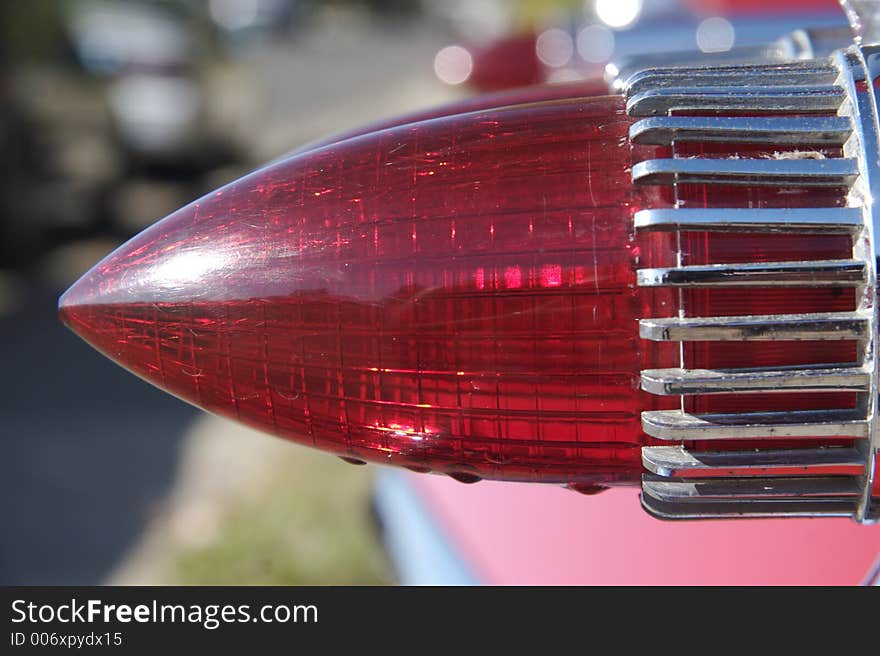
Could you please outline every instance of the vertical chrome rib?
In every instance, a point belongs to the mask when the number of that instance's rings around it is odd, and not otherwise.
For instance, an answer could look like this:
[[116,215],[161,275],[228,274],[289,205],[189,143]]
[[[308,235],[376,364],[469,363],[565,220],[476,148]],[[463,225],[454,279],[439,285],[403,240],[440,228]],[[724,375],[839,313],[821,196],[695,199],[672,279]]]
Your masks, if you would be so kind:
[[[880,450],[880,417],[878,413],[878,394],[880,387],[880,358],[878,358],[880,319],[878,304],[878,258],[880,254],[880,211],[875,206],[880,195],[880,165],[877,158],[880,151],[880,116],[876,81],[880,78],[880,45],[864,45],[837,52],[835,56],[848,99],[842,110],[854,121],[854,134],[844,147],[844,155],[858,159],[860,176],[850,191],[849,205],[862,208],[864,228],[855,241],[854,254],[866,262],[866,282],[859,291],[859,310],[871,319],[872,327],[867,339],[863,340],[864,366],[872,375],[872,390],[862,398],[861,407],[868,421],[868,438],[861,446],[866,465],[855,519],[866,523],[880,520],[880,501],[874,495],[877,472],[877,457]],[[875,34],[880,25],[870,25]]]

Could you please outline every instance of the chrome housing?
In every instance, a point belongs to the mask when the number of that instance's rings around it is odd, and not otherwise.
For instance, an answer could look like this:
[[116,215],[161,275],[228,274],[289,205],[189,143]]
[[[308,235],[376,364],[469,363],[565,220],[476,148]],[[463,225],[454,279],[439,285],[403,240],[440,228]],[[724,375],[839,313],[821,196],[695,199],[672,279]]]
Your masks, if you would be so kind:
[[[670,445],[643,447],[642,505],[652,514],[666,518],[847,516],[866,523],[880,518],[880,509],[872,506],[871,492],[880,438],[878,396],[880,389],[877,292],[880,213],[873,208],[880,193],[880,138],[875,81],[880,77],[880,46],[852,45],[826,57],[788,61],[643,68],[616,82],[627,96],[627,112],[637,119],[629,133],[634,144],[672,146],[673,157],[637,162],[633,168],[634,184],[673,186],[684,183],[848,187],[847,207],[812,209],[697,209],[661,208],[640,210],[634,217],[636,230],[772,233],[850,233],[853,237],[852,258],[843,260],[684,266],[680,248],[675,267],[640,270],[639,286],[688,287],[732,287],[769,286],[852,287],[858,292],[855,312],[758,316],[688,317],[680,305],[678,317],[642,319],[639,336],[652,341],[858,340],[858,362],[772,369],[698,370],[685,368],[683,354],[679,368],[642,371],[641,388],[654,395],[689,395],[791,391],[856,391],[860,402],[855,410],[689,414],[683,410],[645,411],[641,418],[645,433]],[[731,159],[675,156],[675,143],[690,142],[842,145],[843,157],[824,159]],[[732,439],[846,437],[855,445],[783,449],[769,447],[745,451],[687,449],[686,443],[720,444]],[[761,116],[719,116],[742,110]],[[836,115],[810,117],[822,112]]]

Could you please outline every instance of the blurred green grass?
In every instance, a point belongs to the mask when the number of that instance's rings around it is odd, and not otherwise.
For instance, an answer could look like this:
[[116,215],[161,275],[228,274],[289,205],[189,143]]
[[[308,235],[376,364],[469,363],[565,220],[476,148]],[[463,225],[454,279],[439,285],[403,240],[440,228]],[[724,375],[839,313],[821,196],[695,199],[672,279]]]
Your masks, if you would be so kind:
[[225,507],[217,536],[208,545],[183,550],[175,557],[173,573],[179,584],[225,585],[377,585],[393,583],[392,574],[369,511],[370,485],[373,467],[342,466],[330,456],[296,448],[295,456],[278,463],[267,472],[262,486]]

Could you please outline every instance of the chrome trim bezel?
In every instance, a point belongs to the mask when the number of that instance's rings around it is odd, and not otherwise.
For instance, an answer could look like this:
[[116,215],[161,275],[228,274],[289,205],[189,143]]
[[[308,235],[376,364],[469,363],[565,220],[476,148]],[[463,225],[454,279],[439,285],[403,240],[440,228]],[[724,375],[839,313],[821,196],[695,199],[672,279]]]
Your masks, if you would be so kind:
[[880,322],[877,299],[878,256],[880,256],[880,212],[876,208],[876,200],[880,195],[880,124],[878,120],[878,98],[874,81],[880,78],[880,45],[864,45],[851,47],[836,54],[836,59],[841,71],[841,83],[846,90],[848,98],[847,108],[853,120],[854,134],[844,147],[845,154],[858,160],[860,171],[859,179],[850,191],[849,204],[862,210],[864,227],[854,249],[860,253],[867,266],[866,283],[861,289],[859,310],[870,316],[873,328],[864,347],[865,358],[864,365],[871,370],[872,383],[870,394],[866,395],[865,415],[869,423],[869,439],[865,441],[865,478],[860,502],[856,514],[856,520],[866,523],[880,520],[880,508],[872,506],[871,492],[876,474],[876,462],[880,439],[878,408],[878,392],[880,388],[880,374],[878,356],[878,326]]
[[[772,369],[751,368],[716,370],[686,369],[683,354],[679,369],[643,369],[640,387],[651,394],[682,396],[681,411],[643,412],[645,433],[672,442],[681,441],[682,453],[694,456],[685,445],[692,439],[716,440],[745,435],[820,437],[835,429],[855,439],[850,466],[861,463],[826,505],[795,490],[790,496],[756,503],[747,486],[732,484],[722,500],[704,497],[665,499],[662,495],[680,495],[682,488],[671,481],[650,484],[650,475],[677,476],[670,470],[648,466],[674,447],[646,446],[641,450],[647,471],[642,494],[643,507],[656,516],[685,519],[714,517],[847,515],[864,524],[880,519],[880,504],[871,495],[880,443],[880,354],[878,282],[880,267],[880,211],[873,208],[880,194],[880,110],[874,80],[880,78],[880,46],[855,45],[835,52],[832,57],[790,64],[792,79],[781,77],[772,65],[742,65],[723,68],[678,67],[647,69],[628,78],[627,113],[636,120],[629,131],[633,143],[671,147],[671,157],[662,151],[632,164],[633,184],[672,187],[685,184],[811,187],[846,187],[845,207],[780,209],[684,208],[677,201],[669,208],[643,208],[634,215],[634,229],[680,233],[689,230],[723,231],[848,233],[853,237],[852,259],[829,261],[683,264],[679,242],[676,265],[637,271],[639,287],[749,287],[773,285],[820,287],[851,286],[856,289],[856,309],[842,316],[687,317],[679,296],[679,317],[645,318],[639,322],[641,339],[681,342],[729,340],[856,339],[860,345],[857,362]],[[830,412],[784,419],[747,412],[738,418],[720,415],[692,415],[685,412],[684,397],[693,395],[784,392],[853,391],[859,400],[850,417]],[[749,143],[764,140],[781,144],[815,143],[842,144],[842,153],[775,158],[680,156],[674,148],[679,141]],[[739,476],[711,457],[694,471],[697,477]],[[746,474],[773,484],[775,475],[758,466]],[[808,453],[792,449],[777,454],[791,465]],[[757,117],[724,116],[725,111],[748,106]],[[755,450],[760,457],[769,456],[770,443]],[[835,114],[803,117],[804,112]]]

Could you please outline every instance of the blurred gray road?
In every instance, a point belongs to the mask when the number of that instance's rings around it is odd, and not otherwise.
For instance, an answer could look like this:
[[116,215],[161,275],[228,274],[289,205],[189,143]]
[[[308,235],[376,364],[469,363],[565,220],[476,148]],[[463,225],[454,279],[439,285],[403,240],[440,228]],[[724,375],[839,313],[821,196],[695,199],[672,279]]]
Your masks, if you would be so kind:
[[13,315],[0,318],[0,382],[3,455],[0,468],[0,584],[58,585],[99,583],[126,551],[174,481],[179,444],[196,411],[146,384],[100,356],[55,320],[56,293],[35,286],[28,290],[22,307]]
[[[433,58],[438,50],[450,42],[441,28],[428,22],[380,24],[374,23],[368,25],[346,20],[328,20],[325,24],[288,42],[257,50],[241,59],[246,71],[238,83],[260,90],[259,110],[262,115],[259,123],[250,122],[251,131],[247,135],[257,161],[266,161],[310,141],[348,129],[451,100],[459,92],[440,83],[433,75]],[[242,89],[226,88],[241,100]]]

